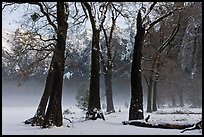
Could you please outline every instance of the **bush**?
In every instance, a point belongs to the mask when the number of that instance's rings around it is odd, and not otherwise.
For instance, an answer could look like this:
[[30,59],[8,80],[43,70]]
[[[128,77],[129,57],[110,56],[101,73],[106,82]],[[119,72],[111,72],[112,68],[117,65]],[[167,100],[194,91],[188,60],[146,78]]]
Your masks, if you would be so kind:
[[75,98],[77,101],[77,102],[76,106],[84,111],[87,111],[88,107],[89,94],[89,90],[88,88],[89,84],[86,82],[82,82],[79,86],[77,94],[75,97]]

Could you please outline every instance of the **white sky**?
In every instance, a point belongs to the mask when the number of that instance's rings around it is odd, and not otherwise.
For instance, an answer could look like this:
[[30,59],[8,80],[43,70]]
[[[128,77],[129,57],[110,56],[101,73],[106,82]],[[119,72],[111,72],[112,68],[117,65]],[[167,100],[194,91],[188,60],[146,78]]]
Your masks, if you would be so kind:
[[[17,8],[17,10],[11,12],[11,8],[10,7],[6,7],[2,12],[2,28],[10,32],[14,32],[18,27],[20,27],[21,24],[17,23],[18,22],[23,20],[23,15],[25,11],[26,10],[24,10],[21,8]],[[125,21],[123,18],[119,18],[117,21],[117,25],[122,28],[126,28],[127,26],[126,22]],[[89,23],[87,23],[87,27],[90,27],[91,28]]]
[[20,24],[18,23],[15,22],[22,20],[20,19],[22,19],[23,11],[22,9],[18,8],[16,11],[10,12],[9,8],[5,8],[2,12],[2,28],[8,30],[6,31],[14,32],[19,26],[20,28]]

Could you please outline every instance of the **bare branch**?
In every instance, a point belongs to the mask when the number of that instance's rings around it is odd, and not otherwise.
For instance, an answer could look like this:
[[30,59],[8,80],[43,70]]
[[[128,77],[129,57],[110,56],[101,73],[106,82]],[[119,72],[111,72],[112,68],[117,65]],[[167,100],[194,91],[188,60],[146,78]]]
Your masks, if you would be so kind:
[[[102,10],[101,15],[99,20],[100,24],[99,26],[99,30],[101,30],[106,17],[106,13],[107,13],[108,6],[110,3],[111,2],[106,3],[108,4],[100,5],[100,7],[103,6],[103,8],[106,8]],[[100,23],[100,21],[101,21],[101,22]]]
[[41,35],[37,33],[36,33],[38,37],[39,35],[40,40],[44,41],[43,42],[55,41],[58,40],[54,38],[52,39],[44,39],[43,40],[42,35]]
[[143,74],[142,72],[143,76],[145,79],[147,85],[150,85],[150,83],[148,79],[147,75],[144,74],[144,71]]
[[149,15],[153,8],[156,4],[158,2],[153,2],[150,7],[143,19],[142,21],[143,23],[146,19],[148,15]]
[[165,49],[174,38],[176,35],[179,29],[180,25],[179,23],[174,29],[170,37],[159,47],[158,52],[160,53],[165,50]]
[[86,8],[90,17],[90,21],[92,22],[91,25],[92,23],[92,28],[96,28],[95,23],[96,22],[95,17],[92,13],[92,9],[89,3],[87,2],[83,2],[81,3],[83,8],[84,5],[83,11],[84,9],[85,14],[86,13],[86,9],[85,11]]
[[28,77],[28,74],[33,70],[34,66],[34,65],[38,64],[42,61],[46,59],[52,52],[47,53],[44,57],[40,58],[37,58],[39,59],[33,62],[25,68],[21,70],[20,70],[19,74],[21,75],[21,78],[18,84],[18,86],[20,86],[23,80],[27,77]]
[[157,19],[153,22],[150,24],[149,23],[149,27],[146,28],[146,34],[145,35],[149,33],[149,31],[154,25],[158,23],[172,14],[177,10],[181,10],[181,8],[177,8],[175,9],[170,11],[165,14]]
[[118,10],[119,9],[115,7],[115,4],[112,4],[112,6],[115,10],[116,11],[118,12],[118,14],[125,18],[129,18],[128,17],[127,15],[122,13],[122,9],[120,10]]
[[130,66],[131,66],[132,62],[133,61],[129,62],[123,66],[118,69],[113,71],[113,72],[117,74],[118,73],[124,70]]
[[53,27],[56,32],[57,32],[57,27],[53,22],[50,17],[49,13],[45,11],[44,7],[43,6],[44,3],[36,2],[15,2],[15,4],[24,4],[29,3],[27,4],[35,5],[39,6],[40,10],[42,13],[42,14],[46,16],[47,20],[52,27]]
[[2,5],[3,4],[2,10],[3,10],[7,7],[15,4],[15,2],[8,3],[4,2],[6,3],[5,5],[3,1]]
[[54,51],[54,48],[49,48],[49,49],[47,48],[53,46],[51,45],[56,46],[52,43],[48,44],[47,46],[39,48],[34,48],[35,46],[30,45],[30,47],[26,49],[29,50],[42,51]]

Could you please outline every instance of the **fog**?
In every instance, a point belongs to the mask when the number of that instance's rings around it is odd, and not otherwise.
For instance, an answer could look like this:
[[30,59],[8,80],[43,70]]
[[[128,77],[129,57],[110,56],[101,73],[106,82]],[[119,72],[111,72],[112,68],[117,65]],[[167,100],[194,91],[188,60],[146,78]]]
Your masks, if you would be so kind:
[[[131,126],[132,125],[122,125],[121,121],[128,119],[128,113],[127,102],[129,106],[130,98],[130,80],[122,81],[113,81],[113,100],[116,112],[117,113],[106,115],[106,121],[96,120],[93,125],[93,121],[89,121],[83,122],[84,118],[84,114],[80,109],[76,109],[76,101],[75,97],[80,87],[81,83],[89,81],[83,81],[65,80],[63,86],[62,110],[69,109],[75,114],[67,114],[66,117],[70,117],[74,121],[73,125],[65,120],[63,122],[63,126],[59,128],[52,128],[44,130],[38,130],[41,128],[37,127],[27,126],[21,122],[31,117],[34,115],[39,103],[44,90],[45,80],[40,79],[32,79],[25,81],[22,86],[18,86],[19,82],[18,80],[2,80],[2,134],[7,135],[24,135],[60,135],[58,134],[66,135],[76,135],[80,134],[84,135],[103,134],[119,134],[117,135],[128,134],[137,135],[139,134],[144,135],[148,134],[153,135],[171,135],[198,134],[202,134],[202,130],[195,130],[190,132],[180,133],[180,130],[174,129],[171,130],[167,129],[148,128]],[[163,108],[162,109],[158,109],[157,113],[151,113],[151,118],[150,122],[160,123],[164,122],[169,123],[175,122],[179,124],[183,123],[187,123],[189,124],[198,122],[201,119],[202,109],[194,108],[183,108],[179,107],[175,109],[167,107],[167,109]],[[104,87],[102,79],[101,82],[100,88],[101,96],[101,105],[106,104],[105,100],[104,91]],[[144,99],[146,96],[146,88],[144,85]],[[200,114],[187,114],[190,112],[197,112]],[[146,109],[146,100],[144,100],[144,110]],[[169,114],[175,112],[182,112],[179,114]],[[144,111],[144,115],[146,117],[148,113]],[[70,124],[68,129],[68,125]],[[185,112],[184,114],[181,113]]]
[[[36,109],[39,103],[44,90],[45,84],[45,80],[43,79],[31,79],[26,81],[21,85],[19,87],[19,80],[2,80],[2,105],[6,107],[23,106],[36,106]],[[121,82],[113,82],[113,102],[116,108],[118,106],[123,106],[128,103],[129,105],[130,99],[130,86],[129,81],[125,81]],[[80,82],[69,80],[65,80],[63,84],[62,107],[63,106],[72,106],[77,104],[75,97],[80,87],[80,84],[85,81]],[[100,87],[101,101],[101,105],[106,104],[105,91],[103,83],[103,81],[101,81]]]
[[[25,80],[22,85],[19,86],[19,80],[6,80],[2,78],[2,105],[10,107],[15,106],[35,106],[37,107],[40,101],[42,95],[44,91],[45,83],[45,79],[36,77]],[[77,101],[75,97],[79,91],[79,89],[85,90],[89,89],[89,79],[85,80],[81,80],[71,79],[69,80],[65,79],[63,83],[62,106],[70,107],[76,105]],[[125,106],[129,105],[131,96],[130,97],[131,92],[130,85],[130,79],[125,80],[118,79],[120,80],[113,80],[112,84],[113,96],[113,103],[115,107],[121,106]],[[175,96],[178,107],[180,102],[177,86],[173,89],[167,85],[158,84],[157,105],[158,107],[162,107],[165,105],[172,106],[172,91],[174,91],[174,96]],[[184,93],[184,104],[190,106],[189,98],[193,98],[191,99],[198,102],[201,100],[202,102],[202,91],[194,89],[192,86],[187,87],[183,84],[182,89]],[[104,80],[102,78],[100,81],[100,90],[101,108],[104,104],[106,107],[106,100],[104,84]],[[143,107],[146,111],[147,97],[147,87],[145,82],[143,80]],[[81,86],[84,83],[86,83],[86,87]],[[195,95],[199,95],[198,97]]]

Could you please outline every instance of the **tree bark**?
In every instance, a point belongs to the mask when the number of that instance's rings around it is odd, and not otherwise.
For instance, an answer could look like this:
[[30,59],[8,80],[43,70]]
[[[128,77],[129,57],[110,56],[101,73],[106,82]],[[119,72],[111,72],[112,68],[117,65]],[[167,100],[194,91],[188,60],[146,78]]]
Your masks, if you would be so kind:
[[157,111],[157,82],[159,78],[159,72],[160,64],[161,60],[160,62],[160,57],[158,54],[156,57],[155,65],[156,64],[154,77],[153,86],[153,102],[152,100],[153,104],[152,103],[153,107],[152,105],[153,108],[153,111]]
[[[26,124],[31,124],[32,126],[36,125],[37,126],[42,126],[43,124],[45,113],[45,112],[47,105],[48,100],[50,96],[52,83],[53,79],[53,71],[51,71],[51,69],[50,70],[49,68],[48,76],[47,76],[45,88],[43,94],[41,98],[41,100],[38,107],[36,112],[33,118],[31,118],[25,121]],[[51,63],[52,65],[53,59],[53,57]],[[51,66],[50,64],[50,69],[51,67]]]
[[182,89],[178,84],[178,94],[180,102],[180,107],[183,107],[184,105],[183,94]]
[[144,39],[145,29],[142,25],[142,20],[140,10],[137,16],[137,33],[135,37],[135,41],[133,57],[132,63],[131,76],[131,99],[129,113],[129,120],[135,120],[142,119],[144,118],[143,113],[143,94],[141,76],[141,64],[142,54],[142,50]]
[[153,106],[152,111],[157,111],[157,80],[155,80],[153,84],[153,99],[152,103],[153,101],[152,108]]
[[65,6],[63,1],[63,3],[59,2],[57,2],[57,21],[58,25],[57,36],[57,42],[53,57],[53,63],[50,69],[53,71],[53,78],[51,90],[51,94],[47,110],[46,114],[44,119],[43,128],[46,128],[50,126],[54,125],[58,127],[62,126],[63,123],[62,118],[62,108],[61,104],[62,100],[62,91],[63,79],[64,71],[65,55],[64,57],[66,41],[67,34],[67,30],[68,28],[66,20],[67,18],[65,12]]
[[103,68],[104,75],[105,79],[104,79],[106,94],[107,109],[106,112],[111,113],[111,112],[115,112],[114,105],[113,105],[112,88],[112,83],[113,67],[113,60],[114,60],[112,56],[114,56],[111,54],[113,54],[112,52],[113,46],[111,45],[112,41],[113,34],[115,27],[115,25],[117,17],[115,17],[113,11],[112,14],[112,23],[110,33],[108,38],[108,36],[106,31],[104,27],[102,26],[103,31],[104,33],[105,41],[105,45],[107,49],[107,54],[106,52],[107,58],[106,62],[101,52],[101,60]]
[[[92,10],[91,6],[87,2],[83,2],[82,5],[83,6],[87,9],[89,15],[92,28],[92,43],[91,62],[91,72],[90,87],[90,91],[88,105],[88,110],[86,114],[86,119],[90,119],[95,120],[98,118],[101,118],[105,120],[103,114],[101,113],[100,96],[100,89],[99,91],[100,83],[100,77],[99,70],[100,72],[99,59],[100,56],[99,47],[100,33],[102,24],[104,21],[103,19],[102,23],[99,26],[99,28],[97,28],[96,23],[96,17],[92,14]],[[96,115],[97,113],[97,117]]]
[[[67,20],[67,17],[65,13],[65,7],[64,3],[57,2],[57,18],[58,28],[56,34],[57,32],[57,39],[55,49],[50,66],[43,95],[42,96],[40,103],[37,109],[36,113],[33,118],[30,119],[25,121],[25,124],[31,124],[32,126],[36,125],[41,126],[44,128],[46,128],[52,125],[59,126],[57,127],[62,126],[62,108],[61,104],[62,94],[62,87],[63,81],[64,69],[65,57],[64,57],[66,41],[67,34],[67,30],[68,28],[66,20]],[[46,111],[46,108],[48,101],[49,98],[49,103]]]
[[106,96],[107,108],[106,112],[115,112],[114,105],[113,104],[112,89],[112,69],[110,70],[108,69],[105,73],[105,82]]
[[99,75],[100,77],[99,72],[99,45],[100,31],[95,28],[91,31],[93,32],[92,41],[92,47],[91,64],[91,76],[90,87],[90,91],[88,107],[88,112],[91,113],[92,113],[95,108],[98,110],[100,110],[101,109],[100,102],[99,83],[100,85],[99,80]]
[[147,100],[147,113],[151,113],[152,111],[152,88],[153,80],[150,75],[149,82],[149,83],[147,87],[148,87]]
[[171,81],[171,98],[172,104],[171,105],[172,107],[176,107],[176,101],[174,91],[174,81]]

